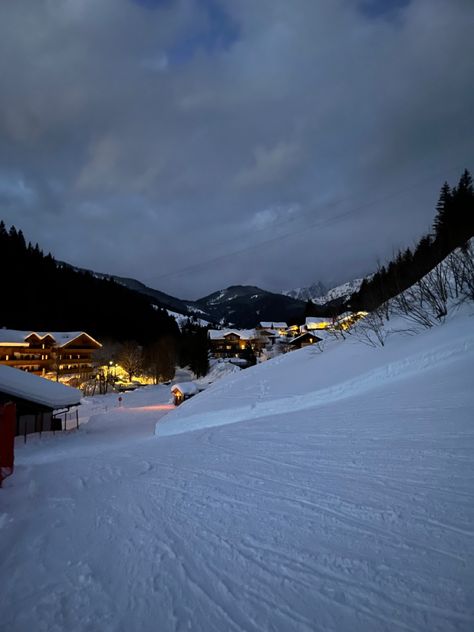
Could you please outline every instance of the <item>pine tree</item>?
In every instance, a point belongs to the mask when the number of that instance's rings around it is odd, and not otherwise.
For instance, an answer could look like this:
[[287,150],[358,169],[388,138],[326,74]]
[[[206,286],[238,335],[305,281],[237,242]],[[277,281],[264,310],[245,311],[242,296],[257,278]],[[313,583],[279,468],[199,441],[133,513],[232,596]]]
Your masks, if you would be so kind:
[[458,246],[462,245],[474,235],[474,190],[472,178],[467,168],[462,175],[457,186],[454,190],[452,196],[452,208],[451,229],[454,242],[452,246]]
[[437,214],[436,214],[433,226],[436,238],[439,244],[446,244],[449,240],[449,223],[450,209],[452,201],[452,193],[448,183],[445,182],[442,187],[436,208]]

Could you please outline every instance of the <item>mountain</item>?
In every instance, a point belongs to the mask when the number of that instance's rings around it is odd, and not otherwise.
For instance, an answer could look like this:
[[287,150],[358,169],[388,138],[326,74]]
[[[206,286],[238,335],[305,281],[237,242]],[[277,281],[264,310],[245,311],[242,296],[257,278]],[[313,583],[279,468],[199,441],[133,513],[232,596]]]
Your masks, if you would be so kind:
[[364,279],[365,278],[358,278],[337,286],[327,291],[324,295],[314,298],[313,302],[318,305],[326,305],[336,302],[346,302],[351,297],[353,293],[358,291]]
[[296,289],[283,291],[282,294],[299,300],[306,301],[310,300],[316,305],[330,309],[343,304],[351,297],[353,293],[358,291],[364,278],[358,278],[332,288],[328,290],[322,282],[318,281],[309,286]]
[[224,322],[237,327],[254,327],[261,321],[302,321],[306,302],[279,294],[266,291],[254,286],[232,286],[226,289],[219,290],[209,295],[194,301],[180,299],[150,287],[133,278],[109,275],[71,266],[61,261],[61,265],[77,271],[87,272],[99,279],[111,279],[128,289],[143,295],[156,306],[168,310],[178,323],[183,321],[182,317],[196,317],[202,324],[205,320],[212,325]]
[[305,301],[299,300],[280,294],[269,292],[254,286],[237,286],[229,287],[211,294],[192,303],[204,312],[211,315],[211,320],[220,322],[224,321],[239,327],[253,327],[261,321],[280,321],[291,322],[300,321],[304,318]]
[[78,272],[86,272],[92,274],[95,278],[109,280],[111,279],[117,283],[130,289],[153,299],[153,303],[160,307],[174,311],[187,315],[192,315],[193,311],[191,307],[185,301],[155,289],[149,287],[135,279],[97,272],[89,269],[76,267],[71,265],[66,262],[58,262],[61,266],[69,268]]
[[327,293],[328,289],[322,282],[318,281],[311,285],[306,287],[288,290],[281,292],[285,295],[298,300],[306,301],[311,300],[314,302],[316,298],[322,297]]

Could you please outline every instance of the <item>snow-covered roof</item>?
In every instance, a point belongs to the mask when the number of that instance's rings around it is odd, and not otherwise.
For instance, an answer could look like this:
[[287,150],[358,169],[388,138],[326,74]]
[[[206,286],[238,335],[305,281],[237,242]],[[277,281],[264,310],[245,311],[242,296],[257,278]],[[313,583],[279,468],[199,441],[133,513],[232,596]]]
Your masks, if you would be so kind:
[[57,409],[79,404],[82,396],[81,391],[46,379],[8,366],[0,365],[0,392],[10,396],[22,399],[42,405],[52,409]]
[[221,330],[209,330],[208,335],[211,340],[216,340],[223,339],[230,334],[237,335],[240,339],[244,340],[248,340],[253,339],[257,337],[255,329],[242,330],[236,329],[225,329]]
[[263,335],[267,334],[271,336],[280,336],[280,332],[278,330],[269,328],[263,328],[265,329],[261,329],[259,332],[260,335]]
[[27,332],[2,328],[0,331],[0,343],[7,343],[18,344],[25,345],[25,338],[33,332]]
[[282,321],[278,322],[274,321],[273,322],[267,321],[263,321],[265,322],[260,322],[260,326],[266,329],[268,328],[271,329],[282,329],[282,328],[286,329],[288,326],[286,322],[282,322]]
[[81,331],[74,332],[44,332],[43,336],[51,335],[61,348],[77,338],[84,335],[99,346],[103,346],[96,340],[91,336],[85,332]]
[[292,344],[305,338],[310,337],[314,338],[317,341],[321,341],[323,338],[320,337],[319,332],[318,335],[317,335],[311,332],[305,332],[300,335],[294,338],[289,341],[289,344]]
[[196,395],[199,391],[198,386],[193,382],[185,382],[181,383],[174,384],[171,388],[171,392],[174,393],[179,390],[183,395]]
[[313,324],[321,324],[330,322],[331,320],[330,318],[318,317],[306,317],[306,318],[305,322],[306,326]]
[[28,345],[29,343],[26,339],[33,335],[42,340],[48,337],[50,337],[61,347],[67,344],[83,335],[87,336],[91,340],[99,346],[103,346],[88,334],[82,331],[70,332],[48,332],[26,331],[6,329],[0,329],[0,344],[14,344]]

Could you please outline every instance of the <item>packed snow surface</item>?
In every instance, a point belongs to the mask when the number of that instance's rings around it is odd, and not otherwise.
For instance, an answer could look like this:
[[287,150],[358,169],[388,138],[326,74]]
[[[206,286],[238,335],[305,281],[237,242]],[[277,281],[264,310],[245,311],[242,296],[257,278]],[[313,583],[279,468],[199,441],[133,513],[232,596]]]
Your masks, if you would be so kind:
[[263,631],[472,631],[474,627],[474,346],[473,317],[464,312],[442,326],[415,335],[393,334],[383,349],[368,347],[353,339],[328,344],[322,353],[312,346],[224,378],[171,412],[169,387],[152,387],[125,394],[119,407],[116,395],[86,400],[80,414],[92,417],[80,430],[17,444],[16,469],[0,492],[0,620],[5,631],[39,631]]

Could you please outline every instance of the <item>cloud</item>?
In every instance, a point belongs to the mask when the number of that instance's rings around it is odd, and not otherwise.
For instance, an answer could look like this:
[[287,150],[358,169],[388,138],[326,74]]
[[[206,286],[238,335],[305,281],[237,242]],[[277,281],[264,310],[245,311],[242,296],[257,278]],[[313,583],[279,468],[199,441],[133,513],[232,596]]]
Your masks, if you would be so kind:
[[236,175],[235,180],[237,186],[256,186],[264,184],[270,184],[283,177],[287,177],[291,175],[291,171],[299,164],[303,157],[300,148],[296,143],[281,141],[271,147],[257,146],[254,150],[254,157],[252,165],[244,169]]
[[[233,283],[251,282],[271,289],[342,280],[367,272],[394,248],[409,244],[430,226],[439,187],[445,179],[455,180],[465,166],[472,169],[474,89],[471,78],[474,49],[471,30],[474,8],[470,0],[353,1],[217,0],[25,0],[0,3],[0,176],[3,219],[23,229],[27,237],[63,259],[107,272],[133,276],[174,294],[194,297]],[[228,253],[238,253],[208,265],[204,261]]]

